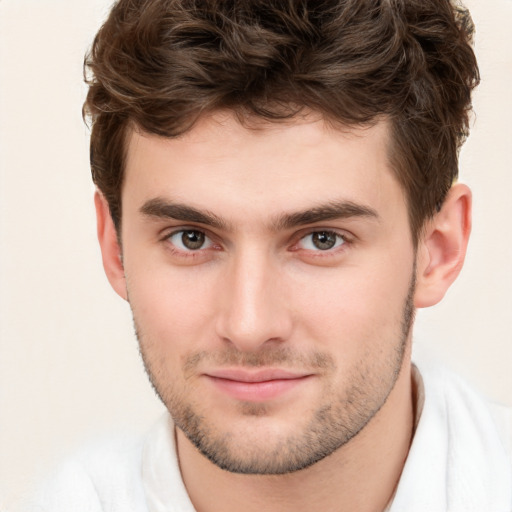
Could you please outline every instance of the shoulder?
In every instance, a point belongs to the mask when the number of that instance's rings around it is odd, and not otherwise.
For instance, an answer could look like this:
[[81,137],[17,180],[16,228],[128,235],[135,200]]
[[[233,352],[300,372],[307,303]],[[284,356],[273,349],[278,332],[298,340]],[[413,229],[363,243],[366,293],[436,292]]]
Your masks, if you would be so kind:
[[461,377],[442,367],[426,366],[419,366],[425,389],[425,395],[428,405],[426,415],[436,416],[444,421],[452,433],[463,438],[466,433],[472,432],[475,440],[479,438],[482,442],[488,442],[492,439],[496,441],[496,448],[500,448],[512,461],[512,409],[506,406],[490,402]]
[[505,449],[510,459],[512,460],[512,408],[496,403],[489,403],[489,409],[492,416]]
[[143,439],[133,436],[121,436],[90,444],[63,464],[48,477],[28,506],[29,512],[147,512],[140,473]]
[[488,403],[461,378],[442,368],[421,364],[419,368],[423,385],[424,403],[391,510],[396,511],[408,510],[425,511],[479,512],[485,510],[496,512],[510,512],[512,508],[512,464],[507,446],[511,442],[506,433],[511,416],[510,410],[499,407],[492,413]]

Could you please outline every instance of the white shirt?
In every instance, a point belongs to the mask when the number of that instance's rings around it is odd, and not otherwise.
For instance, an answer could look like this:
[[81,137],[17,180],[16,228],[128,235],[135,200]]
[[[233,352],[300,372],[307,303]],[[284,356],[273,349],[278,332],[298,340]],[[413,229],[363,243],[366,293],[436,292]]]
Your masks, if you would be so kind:
[[[388,507],[389,512],[512,512],[512,469],[510,448],[512,444],[512,411],[504,408],[491,412],[479,396],[458,378],[444,371],[422,369],[423,385],[419,372],[415,374],[417,394],[417,413],[421,412],[410,451],[392,501]],[[31,512],[195,512],[182,481],[177,457],[174,426],[168,415],[157,423],[144,440],[118,441],[107,443],[83,454],[67,464],[50,481],[31,508]]]

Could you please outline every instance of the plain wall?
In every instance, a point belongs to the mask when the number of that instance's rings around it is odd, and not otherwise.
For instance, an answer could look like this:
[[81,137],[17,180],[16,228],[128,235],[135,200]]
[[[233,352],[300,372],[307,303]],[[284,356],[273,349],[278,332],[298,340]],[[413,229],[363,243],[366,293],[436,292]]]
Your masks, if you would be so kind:
[[[54,461],[91,437],[117,429],[145,430],[163,410],[147,383],[139,358],[128,306],[115,295],[104,277],[96,241],[92,199],[93,191],[88,164],[88,131],[81,119],[81,106],[86,91],[82,79],[82,58],[111,3],[105,0],[0,0],[0,495],[8,506],[16,496],[26,492],[35,478],[46,473]],[[476,122],[461,158],[461,177],[474,191],[474,229],[466,265],[458,281],[441,304],[418,315],[414,349],[424,357],[438,359],[465,376],[489,398],[512,405],[512,228],[511,124],[512,106],[512,38],[510,28],[512,0],[473,0],[468,2],[477,26],[476,46],[483,80],[475,96]]]

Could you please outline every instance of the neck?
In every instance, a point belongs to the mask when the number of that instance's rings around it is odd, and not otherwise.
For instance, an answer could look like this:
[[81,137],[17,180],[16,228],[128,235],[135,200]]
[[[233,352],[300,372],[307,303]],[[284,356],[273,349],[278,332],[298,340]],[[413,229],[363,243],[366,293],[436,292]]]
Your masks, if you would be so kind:
[[384,510],[394,492],[409,450],[413,425],[413,413],[410,360],[405,358],[399,377],[385,404],[361,432],[345,445],[332,454],[307,469],[284,475],[245,475],[230,473],[220,469],[199,453],[178,428],[177,435],[177,446],[183,480],[195,509],[199,512],[232,512],[243,510],[247,512],[260,511],[298,512],[316,510],[331,512],[349,511],[372,512]]

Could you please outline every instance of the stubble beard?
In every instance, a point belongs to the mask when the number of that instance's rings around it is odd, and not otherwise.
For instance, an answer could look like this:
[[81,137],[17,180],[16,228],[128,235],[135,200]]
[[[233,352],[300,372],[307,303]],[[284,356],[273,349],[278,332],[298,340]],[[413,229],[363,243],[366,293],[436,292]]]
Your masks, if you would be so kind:
[[[360,433],[387,401],[401,371],[415,314],[413,299],[415,287],[415,270],[412,277],[402,312],[402,318],[396,344],[384,363],[377,369],[378,375],[376,379],[375,369],[363,361],[357,365],[350,379],[350,387],[340,394],[329,388],[322,396],[333,395],[335,399],[318,407],[307,425],[300,430],[276,441],[272,447],[270,441],[261,446],[248,442],[241,447],[227,427],[224,432],[219,432],[180,391],[176,390],[169,382],[168,376],[156,370],[147,350],[147,342],[134,317],[135,328],[145,369],[153,388],[170,413],[175,424],[202,454],[221,469],[234,473],[258,475],[280,475],[305,469],[332,454]],[[243,366],[268,366],[285,363],[289,368],[297,367],[322,368],[327,372],[336,370],[332,356],[318,352],[299,357],[286,348],[276,348],[256,353],[225,352],[215,359],[215,363],[236,364]],[[239,405],[240,415],[253,417],[255,421],[267,415],[267,405],[247,402]],[[197,353],[190,356],[184,365],[191,372],[202,361],[213,356],[208,353]]]

